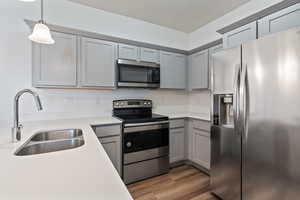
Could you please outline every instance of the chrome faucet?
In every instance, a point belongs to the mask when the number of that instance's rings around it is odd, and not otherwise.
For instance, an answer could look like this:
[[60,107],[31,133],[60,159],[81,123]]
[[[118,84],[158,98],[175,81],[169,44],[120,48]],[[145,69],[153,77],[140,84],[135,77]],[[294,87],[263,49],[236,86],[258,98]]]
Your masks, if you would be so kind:
[[14,99],[14,125],[12,129],[12,142],[16,142],[21,140],[21,132],[22,126],[19,122],[19,100],[22,95],[26,93],[27,93],[31,94],[34,98],[38,111],[40,111],[43,109],[42,106],[40,99],[38,95],[38,94],[33,91],[29,89],[24,89],[17,93]]

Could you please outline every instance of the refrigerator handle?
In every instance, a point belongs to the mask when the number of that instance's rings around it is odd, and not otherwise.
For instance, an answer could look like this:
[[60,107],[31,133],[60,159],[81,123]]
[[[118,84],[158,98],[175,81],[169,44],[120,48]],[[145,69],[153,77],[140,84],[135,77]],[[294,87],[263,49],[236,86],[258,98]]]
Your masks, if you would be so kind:
[[248,136],[248,129],[249,111],[250,107],[249,98],[249,88],[248,71],[248,67],[246,64],[243,68],[242,66],[241,83],[241,90],[240,109],[241,116],[242,128],[241,126],[243,134],[245,137],[246,140]]
[[233,103],[233,109],[234,113],[233,118],[234,116],[234,126],[235,130],[238,135],[240,134],[240,99],[240,94],[241,76],[241,65],[239,64],[237,65],[236,66],[235,74],[234,85]]

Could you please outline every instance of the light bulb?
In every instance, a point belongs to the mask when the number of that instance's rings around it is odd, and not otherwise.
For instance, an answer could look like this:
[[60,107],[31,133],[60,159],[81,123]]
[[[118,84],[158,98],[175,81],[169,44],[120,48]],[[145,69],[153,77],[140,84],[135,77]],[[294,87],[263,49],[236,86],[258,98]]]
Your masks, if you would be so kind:
[[35,25],[32,33],[29,37],[30,40],[37,43],[46,44],[54,44],[55,42],[52,37],[50,31],[50,30],[44,23],[40,22]]

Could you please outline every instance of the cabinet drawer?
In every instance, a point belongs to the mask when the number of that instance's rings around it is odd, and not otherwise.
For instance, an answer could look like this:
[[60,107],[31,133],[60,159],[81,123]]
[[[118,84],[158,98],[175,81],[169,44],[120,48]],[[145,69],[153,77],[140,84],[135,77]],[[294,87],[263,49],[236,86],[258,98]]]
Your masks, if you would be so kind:
[[173,128],[183,128],[185,126],[184,119],[178,119],[174,120],[170,120],[170,126],[171,130]]
[[102,126],[94,127],[95,132],[98,138],[99,137],[105,137],[112,136],[121,135],[121,125],[110,125],[106,126]]
[[197,120],[192,120],[192,127],[196,129],[202,130],[210,132],[210,122],[208,122]]

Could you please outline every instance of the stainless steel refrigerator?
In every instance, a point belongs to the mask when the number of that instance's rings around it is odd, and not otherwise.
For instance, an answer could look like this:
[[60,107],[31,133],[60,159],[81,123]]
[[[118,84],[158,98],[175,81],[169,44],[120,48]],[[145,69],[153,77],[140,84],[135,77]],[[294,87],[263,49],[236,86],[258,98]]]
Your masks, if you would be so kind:
[[267,36],[255,41],[244,44],[239,47],[220,51],[213,54],[211,59],[212,69],[212,87],[213,93],[212,98],[211,155],[211,187],[213,193],[225,200],[293,200],[300,199],[300,28]]

